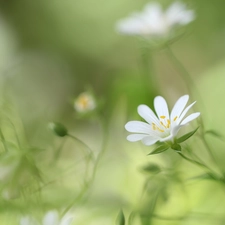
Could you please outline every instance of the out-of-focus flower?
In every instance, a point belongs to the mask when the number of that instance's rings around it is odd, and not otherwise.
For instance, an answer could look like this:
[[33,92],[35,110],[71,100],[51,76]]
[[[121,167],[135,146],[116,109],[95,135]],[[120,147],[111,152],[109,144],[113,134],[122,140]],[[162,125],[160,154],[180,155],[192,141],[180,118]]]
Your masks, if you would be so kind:
[[[72,222],[73,218],[70,214],[66,214],[60,219],[57,211],[48,211],[45,215],[41,224],[44,225],[70,225]],[[40,224],[34,218],[27,216],[20,218],[20,225],[36,225]]]
[[74,106],[75,110],[80,113],[86,113],[90,112],[96,108],[96,102],[93,96],[93,95],[88,92],[84,92],[82,93],[75,99]]
[[173,108],[170,115],[167,104],[164,98],[158,95],[154,100],[154,106],[157,116],[155,114],[148,106],[144,105],[138,106],[138,114],[147,122],[135,121],[130,121],[125,125],[125,129],[130,132],[135,133],[128,136],[126,140],[133,142],[141,140],[144,144],[149,146],[154,144],[158,141],[163,142],[171,142],[173,143],[177,135],[177,134],[181,127],[187,124],[191,121],[197,118],[200,114],[199,112],[193,113],[185,118],[184,118],[187,113],[191,107],[196,103],[194,102],[185,108],[188,101],[189,97],[188,95],[184,95],[178,99]]
[[123,19],[117,23],[117,30],[121,33],[127,35],[134,35],[141,36],[147,38],[153,38],[164,37],[170,34],[176,27],[185,25],[189,23],[194,20],[195,16],[194,12],[191,10],[187,10],[185,4],[178,2],[173,3],[168,9],[164,11],[159,3],[155,2],[154,3],[150,3],[145,6],[143,12],[139,13],[133,13],[129,18]]
[[37,221],[35,221],[32,217],[26,216],[24,218],[23,216],[20,220],[20,225],[38,225]]

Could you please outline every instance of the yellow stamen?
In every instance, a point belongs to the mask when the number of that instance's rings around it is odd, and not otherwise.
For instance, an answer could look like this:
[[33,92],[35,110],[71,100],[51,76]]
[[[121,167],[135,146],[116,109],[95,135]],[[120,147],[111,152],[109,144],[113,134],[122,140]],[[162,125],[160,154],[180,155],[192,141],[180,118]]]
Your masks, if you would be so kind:
[[163,123],[161,120],[160,123],[163,127],[167,128]]
[[173,122],[174,120],[175,122],[178,117],[177,116],[173,119]]
[[169,119],[167,119],[167,128],[169,128],[171,123]]
[[165,119],[167,117],[165,116],[160,116],[160,118]]
[[156,127],[158,131],[163,132],[165,131],[161,129],[157,127]]
[[161,129],[153,123],[152,124],[152,128],[153,130],[157,130],[161,132],[165,132],[163,131],[165,130]]

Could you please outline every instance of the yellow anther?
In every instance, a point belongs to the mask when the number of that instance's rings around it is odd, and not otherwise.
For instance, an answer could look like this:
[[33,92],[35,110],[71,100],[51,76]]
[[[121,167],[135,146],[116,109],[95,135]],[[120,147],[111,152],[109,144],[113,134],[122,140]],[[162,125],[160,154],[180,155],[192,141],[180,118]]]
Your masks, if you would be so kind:
[[160,116],[161,119],[165,119],[167,117],[165,116]]
[[161,132],[165,132],[163,131],[165,130],[161,129],[153,123],[152,124],[152,128],[153,130],[157,130]]
[[167,128],[169,128],[171,123],[169,119],[167,119]]
[[173,119],[175,122],[178,117],[177,116]]
[[157,130],[161,132],[163,132],[165,131],[157,127]]

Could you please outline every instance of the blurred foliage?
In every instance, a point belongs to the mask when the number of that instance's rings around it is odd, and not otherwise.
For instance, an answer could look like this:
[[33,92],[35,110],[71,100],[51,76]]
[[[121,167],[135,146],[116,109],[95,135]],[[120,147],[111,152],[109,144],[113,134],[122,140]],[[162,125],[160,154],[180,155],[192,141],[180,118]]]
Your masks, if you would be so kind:
[[[154,83],[147,82],[143,65],[143,47],[135,38],[120,36],[115,30],[116,21],[143,7],[149,1],[119,0],[110,1],[72,0],[61,1],[57,0],[0,0],[0,7],[0,129],[1,135],[0,156],[0,220],[1,225],[17,225],[21,215],[32,214],[40,219],[47,210],[55,208],[62,212],[72,201],[75,218],[74,224],[87,225],[113,224],[117,217],[119,209],[122,209],[118,224],[125,224],[124,219],[129,225],[172,224],[224,224],[224,181],[212,176],[203,169],[182,160],[171,149],[158,155],[146,156],[154,149],[125,142],[124,125],[128,119],[139,118],[136,111],[137,106],[144,103],[150,106],[155,95],[159,94],[169,96],[172,102],[180,95],[186,93],[186,86],[167,58],[164,49],[153,50],[149,58],[150,64],[146,65],[150,70],[149,74],[157,76]],[[196,97],[207,130],[209,143],[213,150],[219,167],[225,172],[224,157],[224,122],[223,117],[225,110],[223,103],[225,76],[225,16],[224,12],[225,0],[204,1],[186,0],[188,6],[196,10],[196,20],[189,26],[185,35],[172,45],[173,50],[192,75],[204,102]],[[78,118],[74,110],[73,101],[81,92],[86,91],[90,86],[96,98],[100,102],[99,115],[88,118]],[[196,133],[189,143],[192,152],[184,144],[184,153],[207,162],[213,168],[213,162],[209,155],[204,153],[202,144],[198,142]],[[79,138],[74,140],[68,136],[61,138],[55,137],[47,127],[50,121],[58,121],[66,126],[70,133]],[[96,174],[92,174],[96,164],[91,159],[96,158],[104,145],[105,128],[109,128],[107,150],[98,163]],[[172,1],[160,0],[166,7]],[[87,155],[90,147],[94,155]],[[156,89],[158,83],[160,88]]]

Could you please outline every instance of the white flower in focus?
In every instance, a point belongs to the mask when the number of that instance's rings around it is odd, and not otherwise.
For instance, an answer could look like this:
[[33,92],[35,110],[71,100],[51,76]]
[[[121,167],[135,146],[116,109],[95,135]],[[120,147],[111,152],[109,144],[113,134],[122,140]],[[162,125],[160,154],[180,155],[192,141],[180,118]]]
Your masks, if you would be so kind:
[[[73,218],[70,214],[66,214],[60,219],[57,211],[48,211],[45,215],[42,222],[42,225],[70,225],[72,222]],[[24,217],[22,217],[20,221],[20,225],[38,225],[39,223],[32,218],[28,216]]]
[[74,104],[74,108],[75,108],[77,112],[84,113],[90,112],[91,111],[95,109],[96,107],[96,103],[94,98],[91,94],[87,92],[82,92],[84,93],[81,93],[75,101]]
[[150,3],[145,6],[143,12],[139,13],[134,13],[129,17],[118,22],[117,29],[120,33],[128,35],[136,35],[148,38],[155,37],[159,37],[168,35],[173,29],[174,27],[186,25],[195,19],[195,13],[191,10],[187,10],[185,4],[178,2],[173,3],[168,9],[164,11],[159,3],[155,2],[154,3]]
[[188,101],[189,97],[188,95],[184,95],[178,99],[173,108],[170,115],[169,113],[167,104],[164,98],[158,95],[154,100],[154,106],[157,116],[155,114],[148,106],[142,105],[138,106],[138,114],[147,122],[135,121],[130,121],[125,125],[125,129],[130,132],[135,133],[128,136],[126,140],[133,142],[141,140],[147,146],[155,144],[157,141],[164,142],[171,142],[173,143],[176,136],[181,127],[187,124],[191,121],[197,118],[200,114],[199,112],[193,113],[185,118],[184,118],[187,113],[191,107],[196,103],[194,102],[185,108]]

